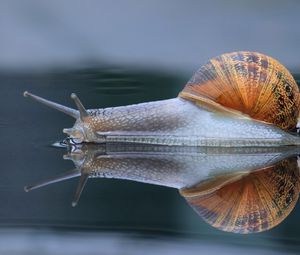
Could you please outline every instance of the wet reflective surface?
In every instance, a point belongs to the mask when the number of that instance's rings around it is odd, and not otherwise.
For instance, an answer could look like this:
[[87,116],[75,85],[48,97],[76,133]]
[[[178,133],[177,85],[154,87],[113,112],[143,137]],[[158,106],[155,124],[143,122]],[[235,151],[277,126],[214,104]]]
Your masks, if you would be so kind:
[[[1,90],[0,111],[0,134],[1,138],[0,155],[1,168],[0,175],[0,254],[16,255],[89,254],[189,254],[300,254],[300,209],[297,200],[297,177],[294,166],[298,157],[293,152],[273,151],[219,154],[211,151],[208,158],[216,158],[220,167],[225,162],[217,159],[231,156],[232,165],[241,163],[230,177],[240,177],[224,186],[224,179],[219,177],[213,186],[207,173],[197,177],[199,166],[194,167],[188,157],[195,157],[200,162],[205,153],[176,151],[167,153],[160,150],[152,154],[152,159],[161,165],[168,159],[176,165],[190,166],[188,173],[177,168],[172,170],[172,179],[163,179],[164,175],[154,179],[144,175],[131,175],[139,181],[103,178],[89,178],[76,208],[71,205],[80,176],[25,193],[24,187],[71,171],[75,166],[72,161],[63,159],[68,149],[52,147],[53,142],[65,139],[61,129],[73,126],[74,120],[65,115],[26,99],[22,95],[25,90],[74,108],[70,94],[75,91],[87,108],[117,106],[175,97],[195,71],[209,59],[222,53],[244,50],[262,52],[279,60],[292,72],[299,72],[300,60],[299,38],[300,2],[296,0],[282,1],[239,1],[235,0],[195,1],[158,0],[146,1],[129,0],[125,1],[41,1],[32,0],[24,1],[1,0],[0,5],[0,86]],[[288,194],[286,201],[279,199],[281,207],[273,203],[264,203],[265,211],[259,210],[257,198],[248,196],[248,191],[263,185],[270,175],[274,183],[282,183],[286,190],[267,184],[267,190],[279,190],[274,194]],[[247,203],[239,207],[245,216],[230,221],[225,215],[231,216],[234,210],[229,211],[225,204],[237,203],[237,193],[247,197]],[[267,230],[254,234],[237,234],[227,231],[238,230],[230,227],[231,222],[252,226],[249,230]],[[141,148],[130,153],[142,154],[144,158],[151,152]],[[265,201],[275,196],[263,193],[257,193]],[[267,224],[260,224],[261,214],[270,219]],[[107,148],[103,149],[98,160],[103,163]],[[192,186],[179,190],[180,185],[193,181]],[[114,162],[117,158],[106,158],[106,167]],[[210,165],[219,174],[231,168],[214,168]],[[162,181],[178,185],[172,188],[163,185]],[[267,168],[260,171],[253,170],[265,164]],[[248,207],[253,208],[252,213],[246,213]],[[119,163],[117,168],[109,168],[110,172],[121,167]],[[127,163],[135,163],[133,156]],[[179,181],[186,175],[185,182]],[[300,76],[296,75],[299,84]],[[242,168],[248,170],[241,173]]]
[[[288,252],[297,252],[300,234],[298,216],[299,212],[298,193],[297,148],[291,148],[230,151],[216,151],[197,148],[173,148],[138,146],[111,146],[83,147],[68,153],[66,148],[58,148],[51,146],[55,141],[63,139],[62,129],[73,125],[73,119],[22,97],[23,90],[29,90],[37,94],[73,107],[69,95],[73,92],[77,93],[87,108],[104,107],[129,104],[174,97],[188,79],[188,75],[174,75],[158,72],[102,68],[64,73],[48,73],[36,75],[1,75],[1,85],[3,89],[0,126],[2,132],[1,161],[2,165],[0,189],[0,198],[3,205],[0,216],[2,231],[11,233],[5,237],[25,239],[29,244],[28,236],[40,236],[40,242],[44,244],[55,237],[55,244],[65,241],[66,247],[72,247],[70,240],[75,240],[74,234],[81,236],[78,231],[88,232],[91,240],[109,240],[119,243],[134,242],[142,246],[144,238],[159,238],[157,245],[169,245],[169,251],[175,243],[181,243],[186,251],[185,245],[191,245],[191,255],[207,244],[211,248],[230,246],[237,253],[242,246],[245,252],[253,249],[274,250]],[[78,177],[26,193],[23,187],[64,173],[74,168],[74,162],[62,159],[65,154],[78,165],[85,159],[100,161],[92,173],[104,178],[90,178],[82,194],[79,204],[73,209],[71,202],[78,184]],[[236,205],[234,194],[253,191],[255,186],[266,186],[268,191],[274,189],[275,194],[258,193],[258,197],[246,196],[249,203],[240,209],[245,217],[230,215],[225,206],[231,198]],[[234,218],[233,222],[239,222],[245,225],[247,231],[240,231],[230,227],[229,216]],[[218,197],[224,216],[216,217],[217,207],[209,208]],[[226,232],[264,232],[248,235],[238,235]],[[265,208],[259,209],[259,197],[265,201],[269,197],[271,202],[261,203]],[[125,159],[128,169],[133,171],[121,171]],[[278,209],[274,201],[279,201],[282,209]],[[281,181],[280,186],[267,186]],[[265,183],[270,175],[272,184]],[[81,175],[81,171],[73,171],[74,175]],[[84,241],[82,246],[89,246],[88,241]],[[253,210],[247,212],[247,208],[253,206]],[[267,225],[261,218],[269,220]],[[168,174],[161,169],[171,170]],[[278,195],[286,195],[284,200]],[[266,168],[261,171],[255,171],[261,168]],[[199,168],[208,170],[201,172]],[[173,163],[170,169],[168,163]],[[166,243],[165,238],[171,238]],[[202,199],[194,198],[199,195]],[[221,177],[225,173],[226,178]]]
[[298,199],[300,186],[300,179],[298,161],[298,149],[293,147],[261,148],[235,148],[181,147],[128,144],[98,144],[71,145],[70,152],[63,157],[73,161],[75,168],[56,177],[25,187],[26,192],[55,183],[78,177],[79,181],[72,204],[75,207],[89,178],[108,178],[128,180],[164,186],[178,189],[191,207],[206,221],[211,225],[223,231],[246,234],[266,231],[276,226],[288,216],[293,209]]

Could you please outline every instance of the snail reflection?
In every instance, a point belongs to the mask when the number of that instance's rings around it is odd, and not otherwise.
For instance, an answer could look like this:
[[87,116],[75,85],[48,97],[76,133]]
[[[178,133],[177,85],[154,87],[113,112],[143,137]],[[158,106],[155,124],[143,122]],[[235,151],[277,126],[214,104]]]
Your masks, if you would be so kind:
[[237,148],[160,146],[127,144],[84,144],[73,147],[63,158],[72,160],[75,165],[74,169],[61,175],[24,188],[27,191],[75,177],[79,177],[79,183],[72,203],[73,207],[77,204],[88,178],[117,178],[176,188],[189,204],[207,223],[220,230],[238,233],[251,233],[264,231],[272,228],[284,220],[294,208],[299,196],[299,168],[297,159],[297,147],[265,147]]

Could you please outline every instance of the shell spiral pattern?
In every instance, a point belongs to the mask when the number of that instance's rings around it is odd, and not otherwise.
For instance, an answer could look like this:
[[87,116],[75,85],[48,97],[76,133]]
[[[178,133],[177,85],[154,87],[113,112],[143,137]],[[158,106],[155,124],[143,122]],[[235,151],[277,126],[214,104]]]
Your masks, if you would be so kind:
[[198,70],[189,81],[179,96],[183,98],[188,99],[200,104],[203,101],[210,101],[219,104],[224,107],[236,110],[253,118],[270,124],[274,124],[284,130],[291,130],[295,128],[299,114],[299,105],[300,101],[299,90],[294,79],[287,69],[276,60],[268,56],[254,52],[235,52],[224,54],[212,59]]
[[[281,161],[274,166],[255,171],[234,182],[227,184],[220,188],[210,193],[203,193],[200,186],[180,191],[189,204],[206,222],[214,227],[224,231],[245,234],[266,231],[276,226],[286,218],[294,208],[299,196],[300,186],[300,177],[296,158],[292,158]],[[197,192],[200,188],[201,192]]]

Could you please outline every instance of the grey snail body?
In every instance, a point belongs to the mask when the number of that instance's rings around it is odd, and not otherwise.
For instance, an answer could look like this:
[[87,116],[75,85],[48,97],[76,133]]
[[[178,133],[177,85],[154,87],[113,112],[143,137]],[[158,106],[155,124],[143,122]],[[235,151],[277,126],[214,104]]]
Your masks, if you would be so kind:
[[300,99],[298,87],[288,71],[274,59],[258,53],[246,52],[237,52],[223,55],[212,60],[201,68],[191,79],[177,98],[172,99],[113,108],[86,110],[76,95],[71,95],[77,106],[78,110],[68,108],[39,97],[27,92],[23,94],[56,109],[57,109],[75,118],[76,122],[72,128],[63,130],[67,135],[79,143],[84,142],[93,142],[97,143],[114,142],[140,143],[147,144],[224,147],[300,145],[300,138],[290,134],[289,131],[294,130],[298,120]]

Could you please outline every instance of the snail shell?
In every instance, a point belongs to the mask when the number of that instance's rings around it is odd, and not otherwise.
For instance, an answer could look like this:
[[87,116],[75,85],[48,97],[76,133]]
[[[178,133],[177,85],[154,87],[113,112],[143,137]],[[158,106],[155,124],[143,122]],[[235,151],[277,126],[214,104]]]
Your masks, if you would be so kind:
[[294,208],[299,196],[300,186],[300,178],[297,158],[293,157],[281,161],[274,166],[270,167],[247,174],[237,180],[233,177],[231,181],[227,179],[215,180],[211,183],[181,190],[181,193],[196,212],[209,224],[216,228],[224,231],[244,234],[265,231],[274,227],[284,220]]
[[240,51],[222,55],[212,59],[198,70],[189,81],[179,96],[186,99],[191,100],[200,105],[208,105],[211,107],[220,108],[224,107],[239,111],[250,116],[251,118],[273,124],[285,130],[290,130],[296,127],[299,111],[300,99],[298,86],[292,76],[286,68],[276,60],[266,55],[254,52],[244,52]]

